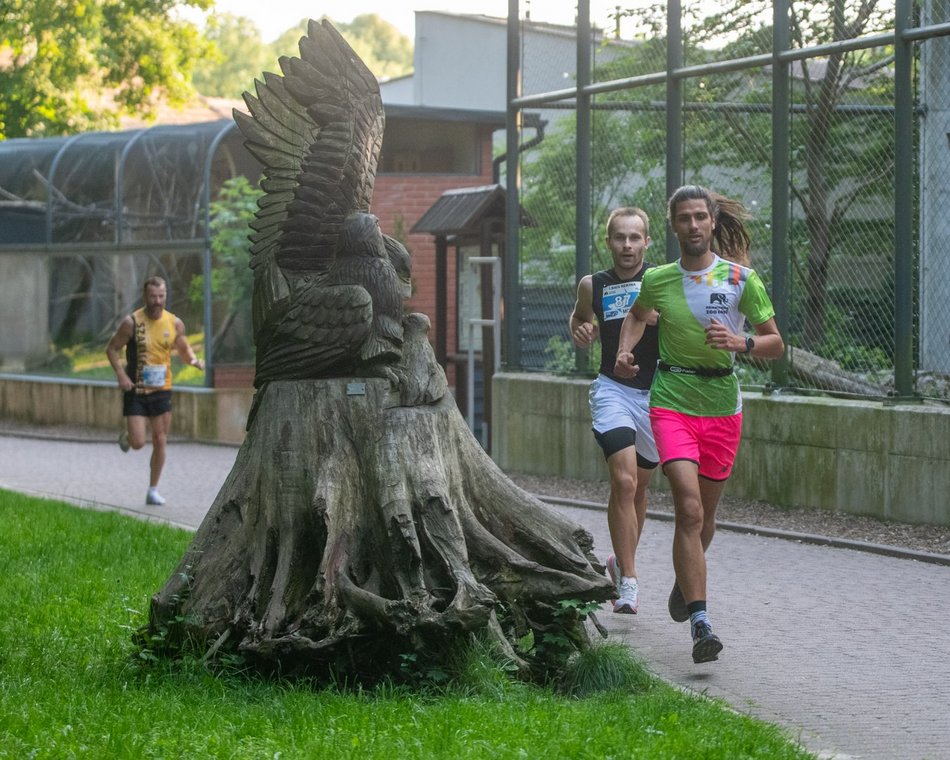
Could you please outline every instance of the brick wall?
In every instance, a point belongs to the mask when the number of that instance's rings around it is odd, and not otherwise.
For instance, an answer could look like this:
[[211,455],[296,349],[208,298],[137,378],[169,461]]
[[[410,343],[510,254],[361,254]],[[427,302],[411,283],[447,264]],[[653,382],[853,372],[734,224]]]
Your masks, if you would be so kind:
[[[378,174],[375,180],[373,200],[371,210],[379,219],[383,233],[394,235],[401,224],[406,246],[412,255],[413,296],[407,303],[408,311],[426,313],[432,324],[429,336],[430,342],[435,343],[435,238],[430,234],[408,235],[409,230],[446,190],[487,185],[492,183],[492,157],[491,128],[479,129],[481,175],[424,175]],[[455,352],[457,347],[456,284],[456,260],[450,249],[447,271],[448,284],[447,303],[447,345],[449,353]]]

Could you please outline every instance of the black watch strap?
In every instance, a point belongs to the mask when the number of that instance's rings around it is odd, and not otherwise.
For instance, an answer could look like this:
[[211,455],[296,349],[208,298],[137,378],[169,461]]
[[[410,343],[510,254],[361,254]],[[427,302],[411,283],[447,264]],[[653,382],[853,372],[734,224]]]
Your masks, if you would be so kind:
[[745,340],[746,344],[746,349],[745,353],[751,353],[755,346],[755,342],[753,337],[747,336]]

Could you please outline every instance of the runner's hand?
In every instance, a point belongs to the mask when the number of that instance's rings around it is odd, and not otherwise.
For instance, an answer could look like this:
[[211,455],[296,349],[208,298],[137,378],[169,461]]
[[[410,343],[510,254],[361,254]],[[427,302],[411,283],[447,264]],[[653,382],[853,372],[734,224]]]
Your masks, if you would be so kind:
[[575,345],[579,348],[587,348],[592,345],[598,334],[598,329],[596,325],[590,322],[578,322],[572,333],[572,338]]
[[744,350],[745,344],[744,338],[733,333],[722,323],[713,318],[705,329],[706,334],[705,343],[714,348],[729,351],[739,351]]
[[635,363],[635,358],[633,353],[628,351],[622,351],[617,354],[614,371],[618,377],[629,378],[635,377],[639,372],[639,365]]

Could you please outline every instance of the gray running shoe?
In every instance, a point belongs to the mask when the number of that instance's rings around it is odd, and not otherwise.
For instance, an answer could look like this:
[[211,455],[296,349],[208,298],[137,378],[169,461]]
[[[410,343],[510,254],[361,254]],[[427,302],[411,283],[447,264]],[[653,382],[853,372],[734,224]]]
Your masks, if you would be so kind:
[[130,445],[129,436],[127,431],[123,431],[119,436],[118,440],[118,444],[120,449],[124,454],[130,450]]
[[693,641],[692,656],[694,663],[698,664],[718,660],[718,655],[723,648],[721,640],[713,633],[710,625],[705,622],[700,622],[693,626],[692,637]]
[[690,616],[684,597],[678,585],[675,581],[669,597],[668,606],[669,613],[672,619],[676,622],[684,622],[688,620]]

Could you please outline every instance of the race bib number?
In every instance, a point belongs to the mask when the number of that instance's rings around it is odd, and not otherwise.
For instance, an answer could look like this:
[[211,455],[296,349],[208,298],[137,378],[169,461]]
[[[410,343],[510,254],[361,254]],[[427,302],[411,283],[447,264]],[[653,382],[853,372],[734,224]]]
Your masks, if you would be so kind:
[[639,292],[641,285],[641,281],[634,281],[603,286],[602,307],[605,321],[623,319],[629,311]]
[[145,387],[160,388],[164,386],[166,381],[166,373],[167,369],[165,365],[146,365],[143,369],[143,384]]

